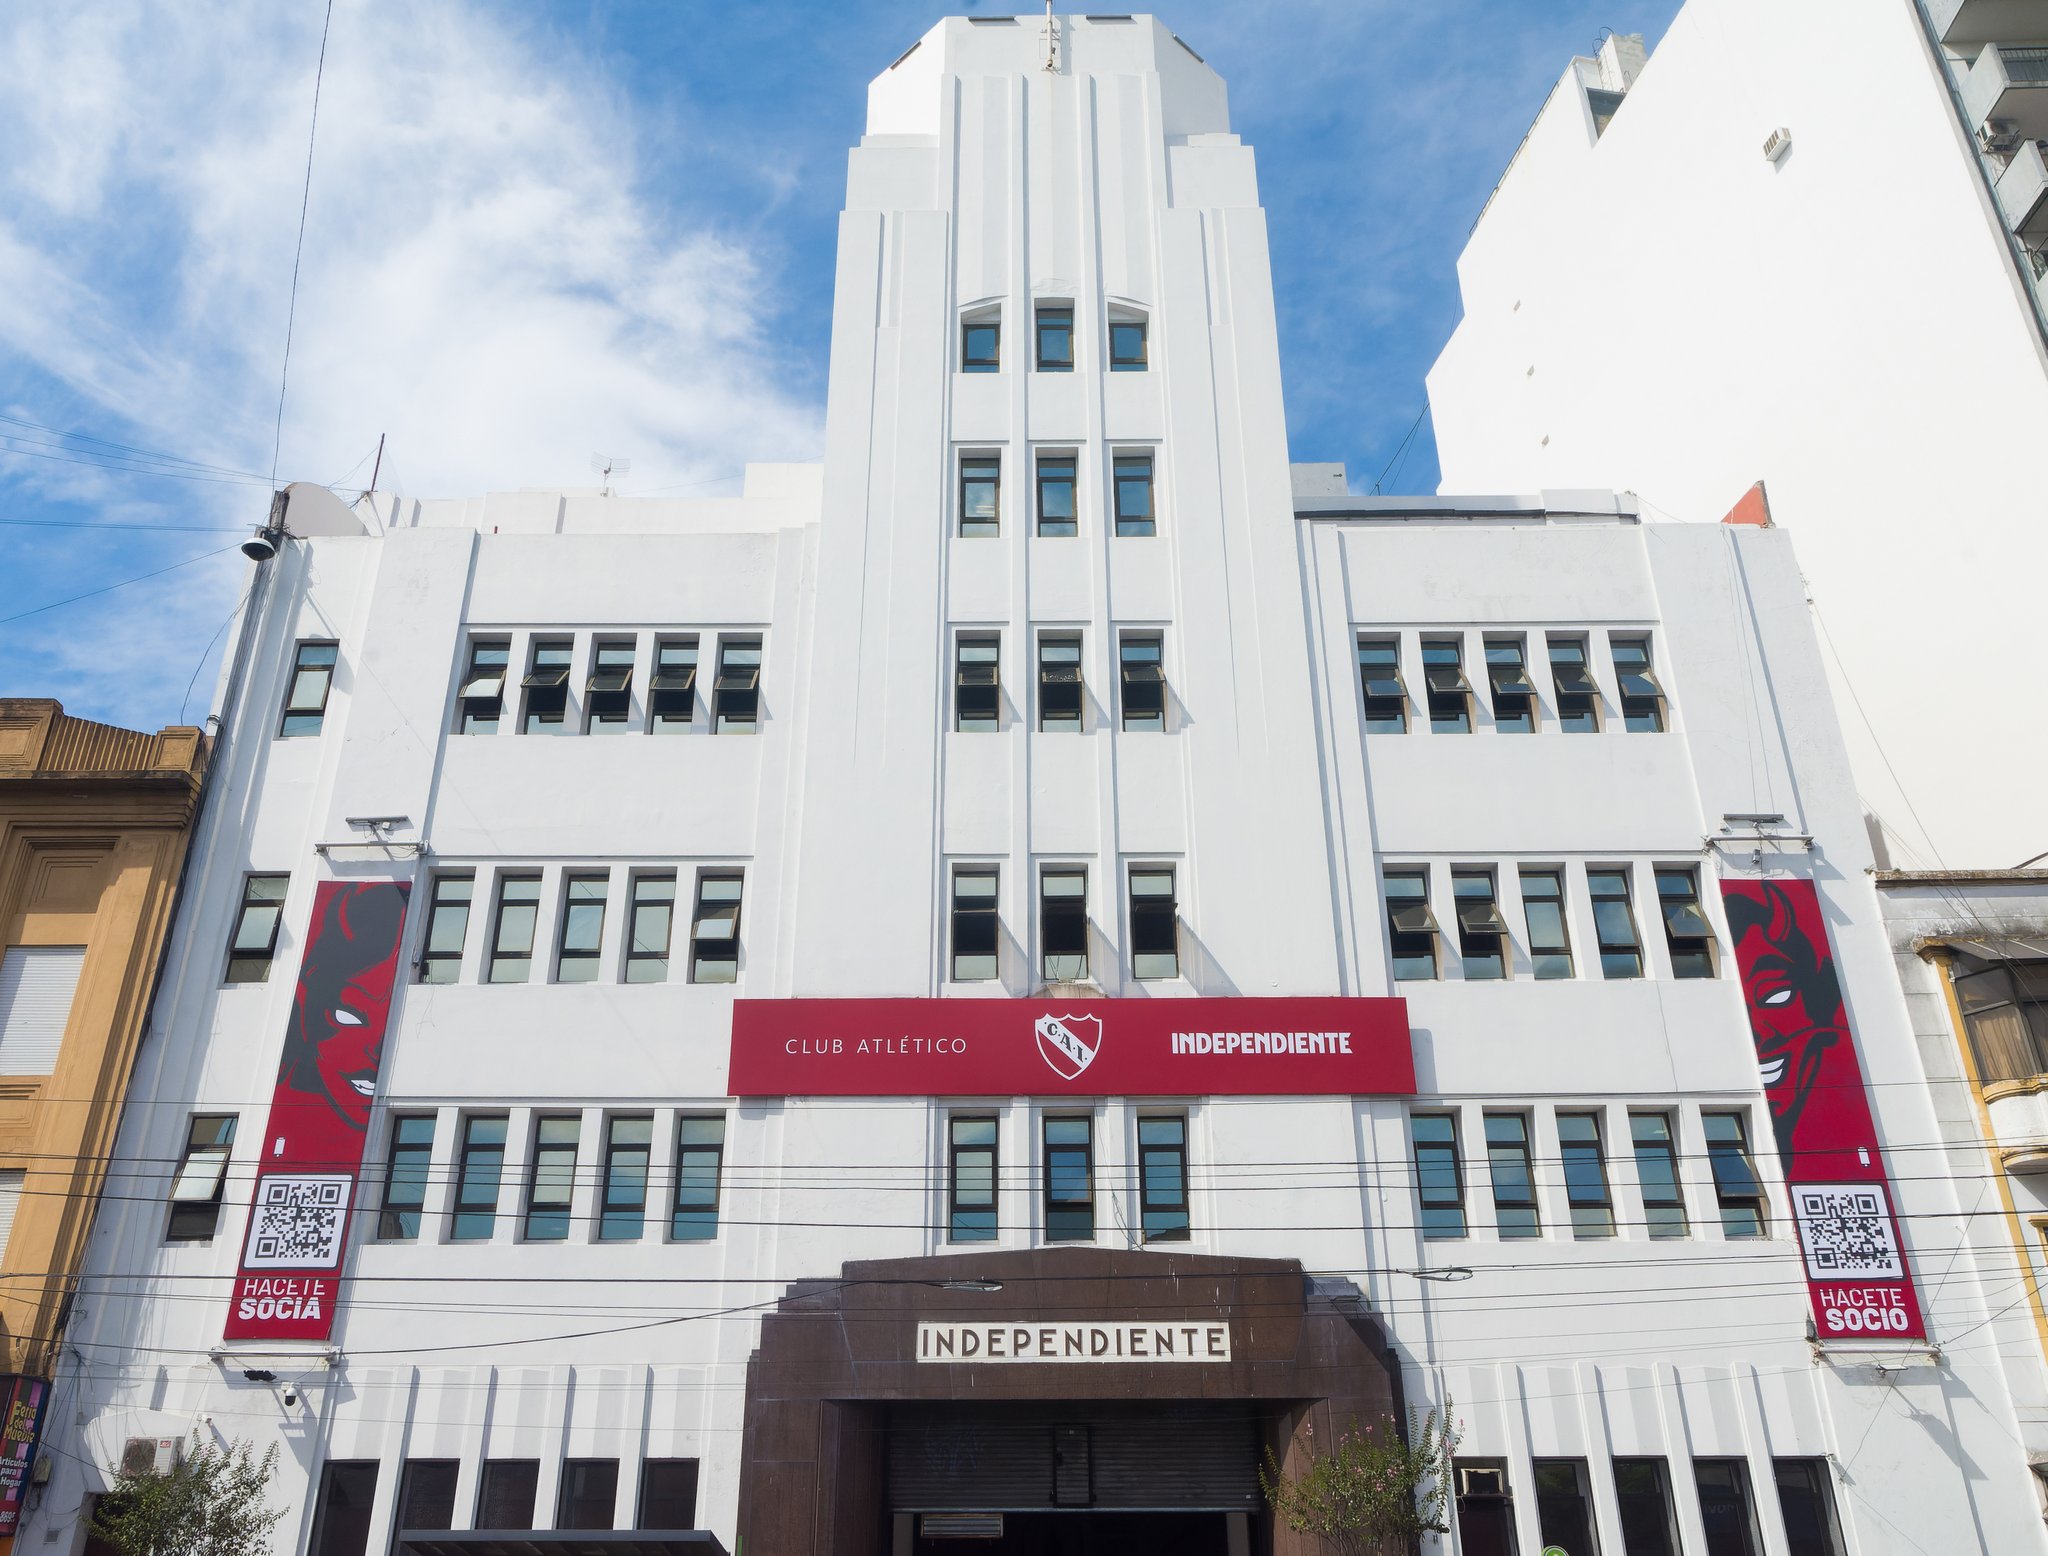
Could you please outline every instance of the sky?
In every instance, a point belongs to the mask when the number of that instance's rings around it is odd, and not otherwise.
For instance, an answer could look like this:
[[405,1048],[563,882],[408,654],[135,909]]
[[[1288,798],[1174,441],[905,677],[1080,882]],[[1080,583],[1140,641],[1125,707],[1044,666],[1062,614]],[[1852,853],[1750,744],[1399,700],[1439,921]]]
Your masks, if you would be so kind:
[[[74,715],[146,729],[203,718],[247,566],[234,547],[265,514],[273,481],[314,480],[350,499],[368,485],[382,435],[381,489],[430,498],[530,486],[594,486],[593,453],[630,459],[624,493],[734,493],[745,461],[820,456],[835,236],[848,148],[861,135],[866,85],[945,11],[891,0],[791,3],[334,0],[308,190],[305,176],[326,0],[210,0],[204,9],[99,0],[93,5],[0,7],[0,389],[0,696],[57,696]],[[1186,0],[1158,11],[1228,82],[1234,127],[1256,150],[1272,249],[1292,459],[1345,461],[1355,491],[1431,492],[1438,479],[1422,380],[1460,316],[1454,263],[1471,224],[1555,80],[1608,29],[1662,36],[1678,0]]]

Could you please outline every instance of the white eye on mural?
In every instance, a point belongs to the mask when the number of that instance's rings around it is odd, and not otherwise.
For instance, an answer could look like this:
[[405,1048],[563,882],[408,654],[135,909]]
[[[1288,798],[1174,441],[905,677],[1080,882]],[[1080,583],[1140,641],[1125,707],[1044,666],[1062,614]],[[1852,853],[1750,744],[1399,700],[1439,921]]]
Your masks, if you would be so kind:
[[334,1020],[340,1025],[353,1026],[360,1026],[365,1024],[365,1017],[343,1008],[336,1008],[331,1013]]
[[1767,1006],[1781,1006],[1790,1002],[1794,992],[1790,989],[1783,989],[1763,997],[1761,1003]]

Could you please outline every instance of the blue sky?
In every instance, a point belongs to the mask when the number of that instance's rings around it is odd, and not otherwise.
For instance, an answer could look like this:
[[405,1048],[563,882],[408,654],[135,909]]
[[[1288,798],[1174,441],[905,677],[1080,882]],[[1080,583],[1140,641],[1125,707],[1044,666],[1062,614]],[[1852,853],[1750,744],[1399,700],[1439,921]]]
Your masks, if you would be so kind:
[[[590,485],[594,450],[632,458],[628,492],[734,490],[745,459],[809,459],[819,454],[834,238],[847,148],[861,133],[866,84],[944,11],[892,0],[813,5],[335,0],[277,476],[361,489],[380,433],[389,434],[382,486],[420,497],[539,485]],[[75,714],[151,729],[204,715],[224,627],[246,573],[233,545],[264,514],[322,0],[216,0],[200,10],[107,0],[90,7],[18,6],[0,21],[0,406],[0,695],[55,695]],[[1464,235],[1553,81],[1608,28],[1661,37],[1678,0],[1188,1],[1158,12],[1229,81],[1234,128],[1256,147],[1270,226],[1293,458],[1345,460],[1357,490],[1432,491],[1438,477],[1427,425],[1397,454],[1424,401],[1423,375],[1459,316],[1454,266]],[[43,609],[160,568],[159,576]]]

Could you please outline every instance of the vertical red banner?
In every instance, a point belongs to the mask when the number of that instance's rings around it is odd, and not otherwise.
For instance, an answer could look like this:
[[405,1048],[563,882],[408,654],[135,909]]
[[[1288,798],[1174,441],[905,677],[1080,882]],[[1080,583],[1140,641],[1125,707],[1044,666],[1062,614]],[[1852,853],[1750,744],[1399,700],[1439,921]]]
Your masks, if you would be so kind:
[[1894,1211],[1854,1036],[1849,1026],[1828,932],[1812,882],[1796,880],[1724,880],[1722,890],[1768,1106],[1799,1235],[1817,1331],[1822,1339],[1925,1339],[1925,1328]]
[[300,966],[293,1008],[264,1135],[245,1243],[224,1333],[227,1339],[325,1340],[331,1336],[349,1220],[367,1144],[367,1125],[377,1082],[400,951],[409,886],[397,881],[329,882],[319,884]]
[[0,1376],[0,1450],[0,1538],[10,1538],[18,1532],[24,1499],[30,1481],[43,1413],[50,1386],[44,1379],[25,1376]]

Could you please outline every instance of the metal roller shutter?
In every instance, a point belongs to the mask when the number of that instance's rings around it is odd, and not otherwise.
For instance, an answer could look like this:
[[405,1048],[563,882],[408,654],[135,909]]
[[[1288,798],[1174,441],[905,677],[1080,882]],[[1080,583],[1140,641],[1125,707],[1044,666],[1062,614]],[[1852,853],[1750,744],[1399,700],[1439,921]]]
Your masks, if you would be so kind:
[[0,960],[0,1075],[48,1075],[54,1070],[81,971],[86,948],[63,946],[11,946]]

